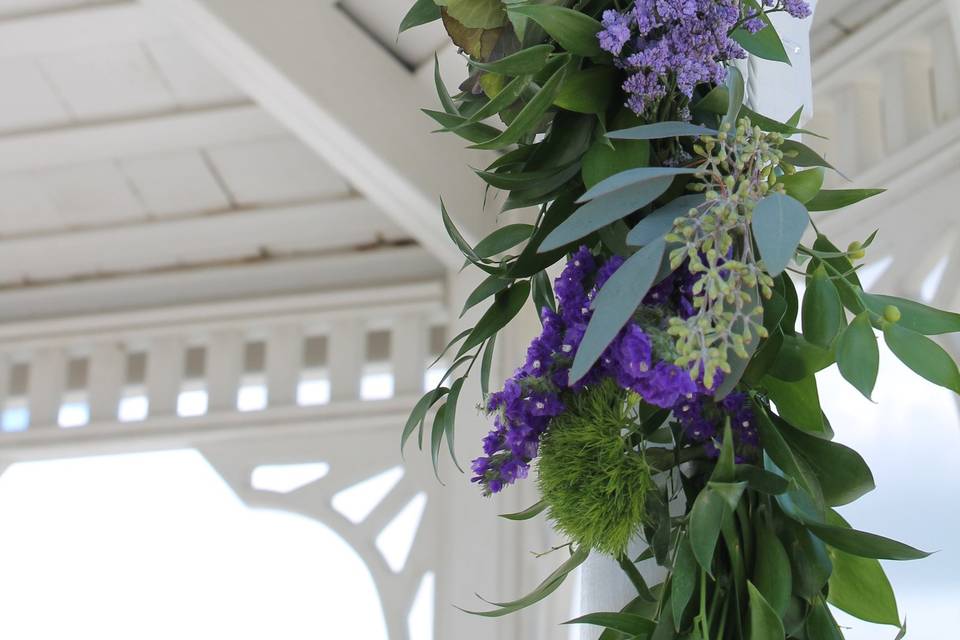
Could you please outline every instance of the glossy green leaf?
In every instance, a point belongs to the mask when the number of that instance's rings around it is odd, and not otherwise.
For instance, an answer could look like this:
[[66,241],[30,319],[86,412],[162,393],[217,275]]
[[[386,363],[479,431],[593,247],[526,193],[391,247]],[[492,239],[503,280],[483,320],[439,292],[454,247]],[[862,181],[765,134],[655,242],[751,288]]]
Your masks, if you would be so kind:
[[399,32],[402,33],[412,28],[426,24],[440,19],[441,15],[439,6],[432,0],[417,0],[411,8],[405,15],[399,27]]
[[452,383],[444,408],[443,420],[444,426],[443,434],[447,441],[450,457],[459,471],[463,474],[463,470],[460,466],[455,453],[455,421],[459,396],[466,378],[462,377]]
[[517,116],[511,121],[506,130],[490,140],[472,145],[471,149],[498,150],[503,149],[518,142],[524,135],[531,134],[555,99],[565,79],[569,66],[565,64],[554,72],[533,98],[529,100]]
[[838,506],[851,503],[876,488],[873,475],[864,459],[854,450],[844,445],[783,425],[780,431],[795,453],[803,459],[814,473],[821,487],[825,503],[829,506]]
[[401,438],[401,454],[403,452],[405,445],[409,438],[415,430],[421,429],[426,416],[430,408],[444,396],[450,390],[443,387],[432,390],[423,395],[411,412],[404,427]]
[[746,482],[749,487],[754,491],[768,495],[779,495],[785,493],[788,489],[789,485],[788,481],[781,477],[751,464],[741,464],[736,466],[735,473],[735,480],[739,482]]
[[662,207],[644,217],[630,232],[626,239],[628,244],[634,246],[643,246],[655,240],[662,238],[672,229],[674,221],[679,217],[685,216],[692,208],[696,207],[704,202],[704,195],[696,194],[679,196]]
[[493,73],[509,76],[517,76],[539,73],[546,65],[548,60],[554,49],[553,45],[543,44],[526,48],[495,61],[486,63],[471,61],[471,66]]
[[448,404],[443,404],[436,411],[431,431],[431,438],[430,442],[431,448],[431,459],[436,478],[440,482],[439,469],[439,454],[441,447],[446,425],[446,413],[448,408]]
[[677,137],[698,137],[704,135],[716,135],[717,131],[713,129],[692,123],[676,121],[661,122],[643,125],[615,131],[608,132],[607,137],[613,140],[653,140]]
[[793,587],[791,565],[784,546],[774,532],[763,519],[755,516],[754,530],[755,551],[754,568],[752,578],[753,583],[781,620],[786,613]]
[[831,211],[843,208],[864,200],[884,193],[886,189],[850,189],[848,190],[821,190],[816,196],[806,203],[806,205],[809,211]]
[[698,581],[700,571],[687,536],[683,536],[678,543],[676,560],[673,567],[671,582],[671,605],[675,631],[679,631],[683,620],[683,615],[692,597]]
[[470,309],[490,297],[495,295],[509,287],[513,283],[509,280],[502,279],[496,276],[491,275],[478,285],[468,297],[460,314],[460,318]]
[[901,312],[901,317],[897,324],[902,328],[925,335],[937,335],[960,332],[960,314],[941,310],[910,300],[897,297],[864,293],[863,299],[867,308],[874,313],[882,316],[887,306],[894,306]]
[[455,132],[461,128],[467,127],[499,114],[514,105],[532,83],[532,75],[523,75],[513,79],[494,95],[479,109],[473,113],[462,123],[450,130]]
[[722,498],[731,512],[735,511],[747,486],[747,482],[716,482],[712,481],[708,483],[709,489]]
[[729,125],[730,129],[735,131],[737,127],[737,120],[744,101],[745,93],[745,86],[744,79],[740,71],[735,66],[731,65],[727,67],[727,76],[725,85],[727,89],[728,103],[727,110],[722,120],[722,124]]
[[586,374],[630,318],[654,282],[660,267],[665,248],[664,242],[655,242],[643,248],[626,261],[605,284],[593,302],[594,312],[575,357],[570,374],[571,385]]
[[767,601],[762,594],[749,580],[747,584],[749,595],[749,611],[750,615],[749,630],[749,640],[783,640],[785,633],[780,616]]
[[589,114],[602,114],[606,112],[614,95],[614,91],[617,85],[616,78],[616,70],[612,67],[600,65],[581,70],[570,72],[554,101],[555,106],[578,113]]
[[[843,278],[835,279],[834,283],[837,287],[844,305],[855,314],[863,312],[863,306],[860,302],[858,293],[862,288],[859,278],[849,259],[841,255],[839,249],[825,236],[819,234],[812,246],[815,250],[836,255],[837,257],[827,258],[823,260],[833,268],[829,271],[831,275],[842,274]],[[811,259],[811,269],[813,266],[815,261]]]
[[805,144],[792,140],[787,140],[781,145],[781,149],[784,153],[784,161],[795,166],[802,167],[822,167],[834,170],[843,175],[839,170],[828,162],[812,149]]
[[723,519],[728,516],[727,509],[727,504],[723,497],[708,486],[697,496],[690,514],[689,537],[692,551],[695,558],[702,569],[712,576],[712,570],[713,558]]
[[[735,464],[734,441],[731,426],[728,419],[723,431],[720,452],[710,478],[712,482],[728,483],[734,481],[735,471]],[[731,508],[736,509],[735,505]]]
[[763,9],[756,0],[744,0],[744,4],[764,23],[764,27],[754,34],[742,27],[737,28],[730,36],[748,52],[760,58],[784,63],[789,65],[791,62],[778,33]]
[[493,29],[503,26],[506,22],[506,14],[500,0],[433,0],[437,5],[446,7],[448,14],[464,26],[471,29]]
[[470,335],[464,342],[459,351],[458,356],[462,355],[480,345],[509,323],[520,311],[524,305],[530,293],[530,283],[526,281],[519,281],[508,289],[498,294],[490,308],[483,315]]
[[531,225],[518,223],[507,225],[495,230],[477,244],[474,248],[474,254],[480,258],[490,258],[510,249],[527,240],[533,235],[535,228]]
[[547,236],[574,213],[576,206],[573,200],[575,190],[571,189],[559,195],[548,207],[533,236],[519,256],[508,271],[508,276],[514,278],[531,277],[551,266],[563,257],[568,250],[576,249],[574,245],[563,247],[549,251],[542,251],[541,245]]
[[486,183],[495,188],[507,191],[521,191],[527,189],[535,190],[539,193],[544,193],[542,186],[556,177],[565,176],[560,179],[559,185],[567,181],[571,174],[575,174],[577,170],[571,171],[565,171],[569,168],[551,168],[538,171],[525,171],[509,172],[505,171],[491,172],[478,170],[474,172]]
[[438,56],[435,52],[434,59],[434,83],[436,92],[446,114],[459,115],[459,111],[452,98],[449,94],[441,75],[439,60]]
[[766,456],[770,458],[783,472],[803,489],[812,494],[814,489],[810,485],[809,479],[805,476],[798,460],[792,449],[782,435],[778,426],[774,423],[764,407],[754,400],[753,406],[759,429],[760,440]]
[[490,337],[485,345],[481,361],[481,367],[480,380],[481,392],[484,398],[489,394],[489,385],[496,340],[496,335]]
[[549,309],[555,312],[557,308],[556,301],[549,275],[546,271],[541,271],[532,278],[532,297],[537,309],[538,316],[543,323],[543,309]]
[[877,380],[879,368],[879,347],[868,312],[864,311],[856,317],[842,333],[836,347],[836,357],[839,370],[845,379],[868,399],[870,399]]
[[809,224],[809,216],[802,203],[789,196],[778,194],[773,194],[766,197],[758,203],[753,213],[752,230],[767,272],[774,276],[779,275],[793,258],[801,239]]
[[582,173],[585,186],[589,189],[610,177],[627,170],[647,166],[649,162],[650,147],[649,142],[624,140],[611,143],[598,140],[592,144],[582,159]]
[[465,126],[467,118],[461,115],[426,109],[421,109],[424,113],[440,124],[444,128],[438,131],[451,131],[457,135],[471,142],[480,143],[500,136],[502,132],[496,128],[483,123],[477,123]]
[[514,521],[523,521],[531,519],[535,517],[547,509],[549,505],[543,500],[542,500],[526,509],[516,513],[502,514],[498,517]]
[[814,198],[820,191],[824,181],[825,175],[825,170],[821,167],[815,167],[789,175],[782,176],[778,181],[784,185],[787,194],[800,202],[805,204]]
[[589,556],[589,548],[580,547],[559,567],[542,581],[531,593],[519,599],[513,601],[500,603],[486,601],[490,604],[499,608],[491,611],[469,611],[461,609],[467,613],[485,617],[500,617],[518,611],[542,600],[548,596],[561,586],[567,575],[582,564]]
[[945,350],[926,336],[909,330],[897,324],[889,323],[884,330],[885,342],[899,359],[916,373],[929,381],[960,394],[960,371],[955,361]]
[[808,617],[805,624],[805,632],[807,640],[844,640],[844,636],[825,603],[821,601],[815,604]]
[[604,55],[596,36],[602,27],[599,22],[580,11],[552,5],[522,5],[508,7],[508,13],[526,16],[538,24],[565,50],[576,55],[587,57],[598,57]]
[[768,375],[761,383],[767,389],[769,397],[776,405],[778,414],[792,425],[814,433],[824,433],[825,431],[816,378],[811,375],[796,381],[784,381]]
[[863,558],[898,560],[902,561],[923,559],[931,554],[894,540],[870,533],[835,525],[812,523],[806,523],[805,526],[818,538],[830,546],[853,555]]
[[[783,123],[764,115],[758,113],[750,109],[746,106],[742,106],[740,113],[740,118],[747,117],[754,126],[759,126],[763,131],[779,133],[789,137],[797,134],[808,135],[822,138],[824,137],[808,130],[797,128],[792,118],[790,123]],[[802,115],[802,107],[795,116]]]
[[633,635],[644,635],[652,633],[656,626],[654,622],[639,615],[630,613],[600,612],[585,615],[563,623],[564,625],[581,624],[598,626]]
[[581,206],[567,219],[555,229],[544,239],[539,248],[540,252],[548,252],[575,242],[595,231],[625,217],[648,204],[667,191],[674,179],[670,176],[666,176],[632,184],[597,198]]
[[[900,617],[894,591],[879,561],[854,556],[835,549],[830,549],[829,553],[833,564],[833,570],[829,582],[829,592],[828,603],[862,620],[874,623],[900,627]],[[837,514],[831,513],[831,524],[849,527],[847,523]]]
[[831,348],[846,323],[844,308],[838,291],[824,268],[820,267],[815,271],[813,276],[810,280],[802,302],[802,317],[803,335],[806,340],[827,349]]

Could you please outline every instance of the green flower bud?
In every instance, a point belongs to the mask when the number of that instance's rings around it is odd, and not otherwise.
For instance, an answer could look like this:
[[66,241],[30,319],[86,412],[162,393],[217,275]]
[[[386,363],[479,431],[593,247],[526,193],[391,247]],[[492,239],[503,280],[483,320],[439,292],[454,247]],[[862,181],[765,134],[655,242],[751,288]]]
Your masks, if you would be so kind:
[[902,315],[898,307],[891,305],[889,305],[884,308],[883,315],[884,319],[888,322],[892,323],[896,323],[900,321]]

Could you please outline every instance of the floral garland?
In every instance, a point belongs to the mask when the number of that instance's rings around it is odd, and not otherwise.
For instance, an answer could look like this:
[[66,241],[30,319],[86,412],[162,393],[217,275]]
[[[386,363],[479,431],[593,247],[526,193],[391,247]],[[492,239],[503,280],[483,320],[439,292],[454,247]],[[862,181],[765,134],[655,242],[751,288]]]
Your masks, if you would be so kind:
[[[873,475],[860,455],[837,442],[819,403],[815,373],[834,364],[855,389],[870,398],[879,369],[878,330],[895,356],[927,380],[960,393],[960,369],[929,336],[960,332],[960,315],[864,291],[856,272],[874,235],[841,251],[818,231],[811,246],[802,242],[813,212],[837,210],[883,192],[875,189],[823,189],[828,162],[796,139],[801,111],[784,124],[744,106],[744,81],[733,62],[748,56],[790,62],[768,15],[810,16],[805,0],[419,0],[405,17],[401,30],[439,19],[467,57],[468,77],[453,97],[435,76],[443,111],[424,110],[429,117],[476,148],[501,152],[496,161],[476,174],[490,187],[507,193],[503,211],[539,206],[536,224],[506,224],[474,246],[466,242],[442,207],[447,232],[470,264],[488,275],[467,300],[466,309],[493,299],[477,325],[450,341],[457,354],[440,384],[421,398],[403,429],[402,442],[427,430],[435,468],[444,438],[451,444],[463,382],[477,364],[492,428],[472,465],[473,479],[488,496],[535,472],[543,500],[508,519],[525,520],[544,513],[569,540],[569,558],[531,594],[478,615],[501,616],[543,600],[592,552],[613,555],[637,589],[637,597],[618,612],[594,612],[570,622],[605,627],[603,638],[809,640],[843,638],[827,603],[862,619],[906,630],[879,559],[914,560],[929,555],[899,542],[851,528],[833,508],[850,503],[874,488]],[[488,389],[495,340],[532,297],[543,323],[522,364],[499,392]],[[656,561],[666,578],[648,586],[637,567]],[[638,537],[649,549],[637,558],[627,552]],[[800,301],[790,273],[806,280]],[[561,274],[553,282],[547,271],[565,260]],[[683,502],[682,516],[669,507]]]

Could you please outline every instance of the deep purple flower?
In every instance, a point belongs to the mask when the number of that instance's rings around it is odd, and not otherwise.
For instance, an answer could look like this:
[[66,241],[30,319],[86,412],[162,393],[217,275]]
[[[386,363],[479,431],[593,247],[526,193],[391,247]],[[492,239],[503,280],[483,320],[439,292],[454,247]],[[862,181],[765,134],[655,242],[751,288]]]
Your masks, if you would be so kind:
[[620,368],[634,379],[647,375],[650,371],[652,366],[652,348],[650,340],[646,333],[637,324],[630,322],[624,331],[619,343],[617,353]]
[[697,390],[696,385],[687,371],[673,364],[665,362],[658,362],[649,374],[637,380],[633,388],[646,402],[655,406],[667,409],[673,408],[681,398],[694,395]]

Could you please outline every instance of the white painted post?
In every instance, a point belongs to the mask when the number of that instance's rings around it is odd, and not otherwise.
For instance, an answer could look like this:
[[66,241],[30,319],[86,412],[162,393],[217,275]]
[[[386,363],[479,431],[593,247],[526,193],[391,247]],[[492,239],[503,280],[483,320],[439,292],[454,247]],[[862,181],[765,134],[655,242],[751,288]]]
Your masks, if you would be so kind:
[[0,353],[0,420],[2,422],[3,412],[6,406],[6,401],[9,394],[10,384],[11,361],[9,355],[5,353]]
[[952,24],[940,24],[934,27],[932,34],[933,42],[933,71],[934,99],[936,110],[936,121],[942,123],[960,115],[960,52],[958,48],[960,44],[960,30],[955,30]]
[[363,365],[366,359],[366,336],[367,328],[362,320],[354,318],[346,318],[335,323],[328,338],[328,364],[331,388],[331,402],[356,400],[359,396]]
[[879,85],[868,80],[863,80],[852,83],[841,90],[837,95],[838,115],[836,148],[838,153],[836,165],[849,174],[858,174],[882,161],[884,150],[884,135],[881,108],[881,91]]
[[931,70],[932,64],[929,53],[915,50],[901,50],[889,55],[884,62],[883,91],[885,127],[887,146],[892,150],[901,148],[909,141],[917,139],[932,129],[934,112]]
[[156,336],[150,344],[147,356],[145,383],[150,417],[177,415],[177,404],[184,371],[185,345],[180,335]]
[[392,328],[390,346],[395,395],[399,396],[417,394],[423,392],[425,367],[427,354],[428,327],[424,316],[408,315],[397,319]]
[[297,402],[297,389],[303,364],[303,333],[300,325],[282,325],[273,328],[267,340],[265,370],[268,395],[268,403],[270,407],[295,406]]
[[209,412],[228,411],[236,411],[237,397],[243,371],[245,343],[243,333],[237,328],[214,332],[210,337],[206,351],[206,380]]
[[30,418],[30,428],[56,427],[66,381],[66,354],[63,349],[55,347],[37,349],[30,361],[28,391]]
[[120,344],[113,342],[103,342],[95,344],[89,359],[88,376],[88,399],[91,422],[99,422],[116,421],[118,414],[118,409],[126,372],[126,352]]

